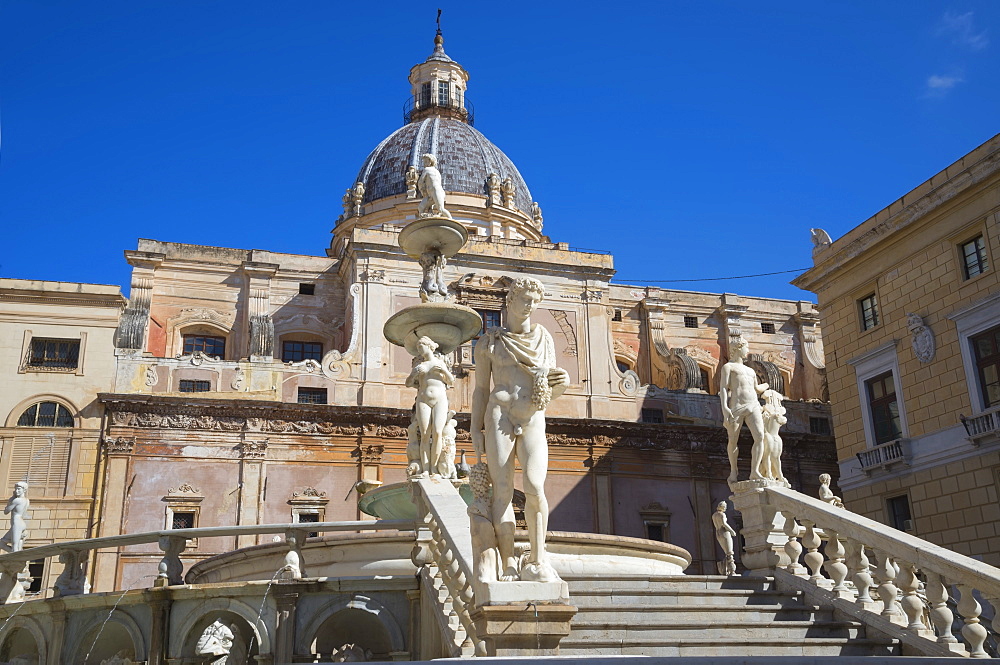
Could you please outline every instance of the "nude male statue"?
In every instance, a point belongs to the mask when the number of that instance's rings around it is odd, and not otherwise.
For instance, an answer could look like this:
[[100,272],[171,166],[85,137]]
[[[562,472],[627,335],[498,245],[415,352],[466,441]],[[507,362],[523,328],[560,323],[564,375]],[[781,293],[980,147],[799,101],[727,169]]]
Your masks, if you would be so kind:
[[[530,322],[530,317],[544,297],[544,287],[534,278],[518,278],[513,282],[506,299],[508,328],[491,328],[476,343],[474,355],[476,371],[471,413],[471,433],[478,463],[484,452],[493,486],[492,519],[496,529],[502,571],[501,580],[556,581],[560,578],[547,561],[544,542],[549,512],[543,488],[548,466],[548,451],[545,430],[545,409],[549,402],[562,394],[570,383],[566,370],[557,367],[552,337],[544,327]],[[515,525],[513,506],[515,456],[524,471],[525,512],[530,545],[530,558],[520,573],[517,569],[513,540]]]
[[738,441],[742,425],[745,421],[751,432],[754,441],[751,453],[750,480],[765,479],[760,471],[764,453],[764,426],[761,405],[757,397],[769,388],[768,384],[758,384],[756,374],[753,369],[745,365],[744,361],[749,353],[748,343],[741,337],[730,344],[730,360],[722,368],[719,394],[725,427],[728,433],[728,442],[727,451],[731,469],[728,481],[731,488],[737,480],[738,470]]
[[422,155],[423,168],[420,173],[417,183],[419,190],[423,197],[418,204],[418,216],[423,217],[435,215],[451,218],[451,214],[445,209],[444,203],[445,195],[441,173],[436,166],[436,157],[430,153]]

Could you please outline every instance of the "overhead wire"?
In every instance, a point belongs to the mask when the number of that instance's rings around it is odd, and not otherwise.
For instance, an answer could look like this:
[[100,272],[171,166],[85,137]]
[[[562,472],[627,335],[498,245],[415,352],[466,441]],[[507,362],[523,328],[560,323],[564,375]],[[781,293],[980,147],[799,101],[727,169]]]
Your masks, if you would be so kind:
[[670,283],[691,282],[714,281],[751,278],[784,274],[802,272],[810,268],[800,268],[787,270],[756,274],[724,277],[709,277],[697,279],[648,280],[640,279],[628,279],[615,277],[612,281],[618,283],[622,282],[653,283]]

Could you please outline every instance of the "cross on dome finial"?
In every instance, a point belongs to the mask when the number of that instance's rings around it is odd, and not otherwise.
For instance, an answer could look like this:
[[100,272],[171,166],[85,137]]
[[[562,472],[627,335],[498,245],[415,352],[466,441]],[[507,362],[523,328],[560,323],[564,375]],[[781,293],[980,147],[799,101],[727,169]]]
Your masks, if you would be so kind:
[[444,59],[451,60],[445,53],[443,47],[444,40],[441,28],[441,15],[442,11],[439,7],[437,11],[436,26],[437,26],[434,41],[435,47],[431,58]]

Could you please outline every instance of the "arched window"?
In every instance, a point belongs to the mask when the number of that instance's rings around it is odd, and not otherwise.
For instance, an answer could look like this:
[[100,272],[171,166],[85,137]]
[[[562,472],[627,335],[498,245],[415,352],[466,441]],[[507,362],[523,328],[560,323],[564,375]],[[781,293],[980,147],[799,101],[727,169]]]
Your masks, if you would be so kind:
[[17,427],[74,427],[74,422],[73,416],[67,408],[55,402],[40,402],[31,406],[22,413],[17,422]]

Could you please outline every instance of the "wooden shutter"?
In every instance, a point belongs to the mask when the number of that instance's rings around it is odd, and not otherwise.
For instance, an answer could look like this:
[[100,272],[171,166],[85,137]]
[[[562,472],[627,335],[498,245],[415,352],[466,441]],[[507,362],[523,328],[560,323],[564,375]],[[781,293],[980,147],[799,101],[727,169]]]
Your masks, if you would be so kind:
[[72,437],[64,433],[50,435],[18,435],[13,438],[10,454],[10,465],[5,487],[12,487],[14,483],[23,480],[29,483],[29,496],[61,496],[65,494]]

